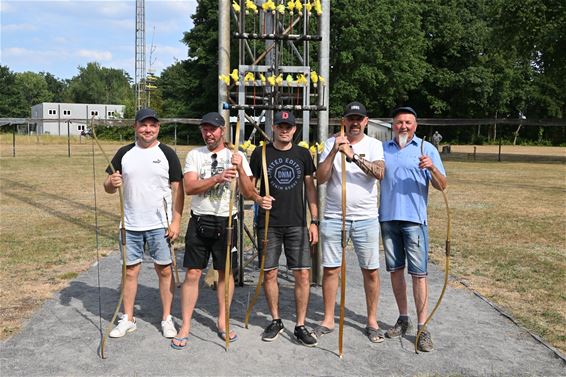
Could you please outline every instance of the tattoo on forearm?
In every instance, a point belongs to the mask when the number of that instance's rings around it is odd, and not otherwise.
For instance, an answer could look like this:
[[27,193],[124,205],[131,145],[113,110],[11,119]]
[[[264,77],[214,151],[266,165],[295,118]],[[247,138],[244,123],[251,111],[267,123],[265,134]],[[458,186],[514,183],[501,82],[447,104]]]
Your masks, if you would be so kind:
[[381,160],[370,162],[361,157],[355,160],[356,165],[366,174],[374,176],[376,179],[381,180],[384,174],[384,161]]

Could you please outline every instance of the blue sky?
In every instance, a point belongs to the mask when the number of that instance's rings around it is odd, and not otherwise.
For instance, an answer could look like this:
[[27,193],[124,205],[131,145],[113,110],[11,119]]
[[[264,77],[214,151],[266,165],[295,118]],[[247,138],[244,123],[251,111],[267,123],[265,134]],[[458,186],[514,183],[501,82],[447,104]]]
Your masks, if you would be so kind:
[[[78,67],[94,61],[105,67],[125,70],[133,79],[135,75],[135,0],[100,0],[96,1],[78,0],[0,0],[0,64],[8,67],[12,72],[49,72],[60,79],[69,79],[78,74]],[[196,0],[146,0],[145,6],[146,16],[146,69],[150,64],[149,60],[152,41],[154,46],[151,63],[156,75],[176,61],[187,58],[187,47],[180,42],[184,31],[188,31],[192,26],[191,16],[196,9]]]

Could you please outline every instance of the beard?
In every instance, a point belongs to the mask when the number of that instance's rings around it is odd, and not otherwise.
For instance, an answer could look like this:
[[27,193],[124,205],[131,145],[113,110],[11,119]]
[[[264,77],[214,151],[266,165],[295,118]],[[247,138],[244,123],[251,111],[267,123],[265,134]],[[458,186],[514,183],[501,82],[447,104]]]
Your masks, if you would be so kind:
[[401,148],[402,148],[407,144],[408,140],[408,134],[406,133],[400,133],[398,136],[398,142]]

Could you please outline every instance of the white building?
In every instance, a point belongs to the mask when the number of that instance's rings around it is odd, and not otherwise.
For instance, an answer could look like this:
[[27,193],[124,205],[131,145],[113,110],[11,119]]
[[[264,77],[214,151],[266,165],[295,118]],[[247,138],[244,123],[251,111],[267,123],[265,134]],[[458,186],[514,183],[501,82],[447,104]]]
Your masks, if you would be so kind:
[[123,118],[125,109],[125,105],[103,104],[87,104],[65,103],[49,103],[45,102],[32,106],[31,111],[31,117],[36,126],[36,130],[38,134],[62,135],[66,136],[68,131],[72,135],[79,135],[86,130],[88,122],[93,116],[97,119],[106,120]]

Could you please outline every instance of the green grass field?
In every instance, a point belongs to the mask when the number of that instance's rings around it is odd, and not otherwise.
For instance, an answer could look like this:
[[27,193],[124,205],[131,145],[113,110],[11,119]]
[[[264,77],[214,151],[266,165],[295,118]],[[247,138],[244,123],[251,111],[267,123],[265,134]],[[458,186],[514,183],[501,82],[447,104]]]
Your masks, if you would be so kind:
[[[484,152],[491,157],[474,161],[469,159],[469,147],[453,147],[454,154],[445,163],[449,178],[448,192],[452,216],[452,274],[509,312],[522,324],[564,352],[566,348],[566,228],[564,220],[566,213],[566,149],[560,148],[506,147],[506,151],[517,156],[508,162],[496,162],[491,151]],[[73,140],[69,159],[66,139],[53,137],[41,139],[17,136],[16,157],[12,157],[11,135],[1,135],[0,142],[0,288],[0,326],[2,339],[11,336],[42,302],[95,262],[97,257],[96,221],[98,225],[98,244],[101,257],[116,248],[116,238],[119,219],[118,196],[106,194],[102,187],[106,162],[98,149],[94,149],[94,167],[91,139]],[[441,194],[432,190],[429,210],[432,259],[443,267],[446,215]],[[105,150],[111,156],[121,143],[104,143]],[[188,147],[177,148],[180,159],[184,160]],[[95,188],[97,216],[95,220]]]

